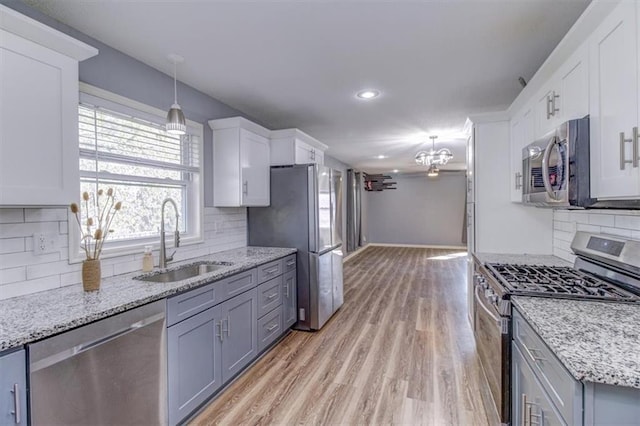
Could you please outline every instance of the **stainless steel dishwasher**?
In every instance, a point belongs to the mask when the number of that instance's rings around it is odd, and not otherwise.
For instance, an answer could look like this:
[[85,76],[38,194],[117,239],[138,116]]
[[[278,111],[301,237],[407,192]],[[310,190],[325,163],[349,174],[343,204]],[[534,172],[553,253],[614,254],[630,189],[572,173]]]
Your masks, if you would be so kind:
[[29,345],[31,425],[167,425],[166,345],[165,300],[160,300]]

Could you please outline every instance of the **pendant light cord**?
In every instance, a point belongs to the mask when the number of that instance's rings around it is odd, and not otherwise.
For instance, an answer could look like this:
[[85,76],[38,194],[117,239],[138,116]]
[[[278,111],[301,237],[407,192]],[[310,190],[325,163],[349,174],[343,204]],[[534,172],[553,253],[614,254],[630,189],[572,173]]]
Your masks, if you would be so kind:
[[174,63],[174,104],[177,104],[177,64],[175,60],[173,61]]

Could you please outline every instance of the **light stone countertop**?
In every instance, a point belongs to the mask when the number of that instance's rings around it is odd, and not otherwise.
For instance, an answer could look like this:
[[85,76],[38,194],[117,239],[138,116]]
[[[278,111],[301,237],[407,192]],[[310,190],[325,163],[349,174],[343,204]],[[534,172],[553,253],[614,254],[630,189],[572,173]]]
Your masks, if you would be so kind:
[[573,266],[572,263],[558,257],[551,255],[519,254],[507,254],[485,253],[473,253],[473,255],[481,264],[492,263],[514,264],[525,265],[533,265],[556,266],[569,267]]
[[229,262],[233,264],[211,273],[172,283],[159,283],[139,281],[133,278],[144,274],[140,272],[130,273],[103,279],[99,292],[84,292],[81,284],[41,292],[0,301],[0,351],[24,345],[80,326],[172,295],[255,267],[262,264],[296,253],[296,249],[286,248],[245,247],[238,249],[229,250],[172,264],[166,269],[174,269],[178,266],[203,261]]
[[621,303],[585,301],[537,297],[513,296],[511,300],[517,309],[540,336],[545,343],[556,355],[571,374],[578,380],[640,389],[640,305]]

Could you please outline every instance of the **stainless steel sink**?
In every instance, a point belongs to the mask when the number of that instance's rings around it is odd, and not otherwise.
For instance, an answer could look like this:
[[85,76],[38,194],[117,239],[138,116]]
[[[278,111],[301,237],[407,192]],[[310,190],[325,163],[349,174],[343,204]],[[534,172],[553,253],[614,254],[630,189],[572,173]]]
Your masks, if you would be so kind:
[[232,265],[230,262],[205,262],[200,262],[183,266],[176,269],[153,275],[137,277],[135,279],[148,282],[158,282],[163,283],[174,282],[213,272]]

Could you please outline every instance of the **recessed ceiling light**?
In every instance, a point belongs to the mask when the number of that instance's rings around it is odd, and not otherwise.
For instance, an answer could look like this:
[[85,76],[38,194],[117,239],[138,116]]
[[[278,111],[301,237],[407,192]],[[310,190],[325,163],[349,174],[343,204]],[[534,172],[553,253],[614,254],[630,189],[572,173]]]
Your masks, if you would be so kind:
[[379,159],[384,159],[388,157],[384,155],[383,155],[377,155],[376,158]]
[[397,173],[400,171],[398,169],[394,169],[393,172],[393,173]]
[[366,100],[372,99],[378,97],[381,93],[377,90],[372,90],[368,89],[370,90],[363,90],[357,93],[356,96],[361,99]]

